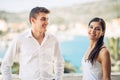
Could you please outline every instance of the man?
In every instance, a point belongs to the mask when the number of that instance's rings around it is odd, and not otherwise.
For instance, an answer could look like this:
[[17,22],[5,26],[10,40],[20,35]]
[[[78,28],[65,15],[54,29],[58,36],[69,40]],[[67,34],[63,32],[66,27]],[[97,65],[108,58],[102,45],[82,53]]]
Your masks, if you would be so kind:
[[[22,80],[62,80],[62,75],[64,71],[64,61],[61,53],[60,52],[58,40],[52,35],[46,32],[46,30],[48,23],[48,15],[50,12],[49,10],[44,7],[36,7],[32,9],[29,16],[29,20],[32,26],[33,27],[29,30],[28,30],[21,34],[14,40],[13,41],[11,45],[8,49],[6,54],[2,62],[1,69],[2,74],[3,76],[3,80],[12,80],[11,69],[12,63],[13,65],[13,60],[16,54],[20,55],[19,56],[19,65],[20,63],[19,78]],[[54,71],[53,69],[54,67]]]

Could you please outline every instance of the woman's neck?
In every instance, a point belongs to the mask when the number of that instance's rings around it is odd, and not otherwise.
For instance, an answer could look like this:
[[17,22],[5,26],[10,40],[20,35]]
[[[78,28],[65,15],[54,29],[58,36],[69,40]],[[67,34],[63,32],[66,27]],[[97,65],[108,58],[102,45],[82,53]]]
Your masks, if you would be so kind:
[[98,41],[91,41],[90,44],[90,49],[93,49],[95,46],[97,42]]

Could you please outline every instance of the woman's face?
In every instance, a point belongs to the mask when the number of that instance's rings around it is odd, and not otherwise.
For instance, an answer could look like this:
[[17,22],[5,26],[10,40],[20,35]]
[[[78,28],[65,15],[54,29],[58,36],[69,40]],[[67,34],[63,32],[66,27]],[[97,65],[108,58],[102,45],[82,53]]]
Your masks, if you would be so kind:
[[90,39],[91,40],[95,40],[96,41],[103,35],[105,34],[102,32],[102,27],[100,23],[101,22],[91,22],[88,28],[88,35]]

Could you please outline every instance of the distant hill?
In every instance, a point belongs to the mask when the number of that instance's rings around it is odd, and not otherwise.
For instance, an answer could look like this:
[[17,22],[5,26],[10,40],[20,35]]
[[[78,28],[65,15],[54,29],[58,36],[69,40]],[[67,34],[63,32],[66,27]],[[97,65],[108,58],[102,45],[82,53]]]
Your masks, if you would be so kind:
[[[63,24],[67,24],[71,23],[80,22],[87,24],[91,18],[96,17],[96,16],[101,17],[108,21],[110,21],[112,19],[116,18],[120,18],[120,0],[101,0],[97,1],[88,3],[80,4],[76,4],[68,7],[54,8],[51,9],[50,19],[50,23]],[[0,11],[0,19],[3,19],[7,21],[8,22],[20,22],[22,21],[29,22],[28,20],[29,12],[13,13],[2,11]]]
[[28,17],[28,12],[14,13],[4,11],[0,11],[0,19],[4,19],[5,21],[9,23],[10,22],[18,22],[25,21]]
[[91,18],[96,17],[96,16],[101,17],[108,21],[110,21],[112,19],[116,18],[120,18],[120,0],[99,0],[99,1],[83,4],[77,4],[69,7],[65,7],[56,9],[53,9],[52,14],[53,14],[52,16],[53,18],[51,19],[54,19],[53,22],[62,23],[66,22],[65,23],[77,22],[79,21],[84,23],[88,23]]

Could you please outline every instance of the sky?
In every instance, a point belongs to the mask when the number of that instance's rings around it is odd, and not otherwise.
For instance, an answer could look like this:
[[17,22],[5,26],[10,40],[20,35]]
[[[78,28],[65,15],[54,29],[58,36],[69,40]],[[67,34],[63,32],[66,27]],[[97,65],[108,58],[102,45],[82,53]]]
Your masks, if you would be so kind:
[[32,9],[34,7],[39,6],[43,6],[49,8],[61,7],[65,6],[69,6],[80,3],[84,3],[94,1],[96,0],[0,0],[0,10],[8,11],[11,12],[15,12],[28,11]]

